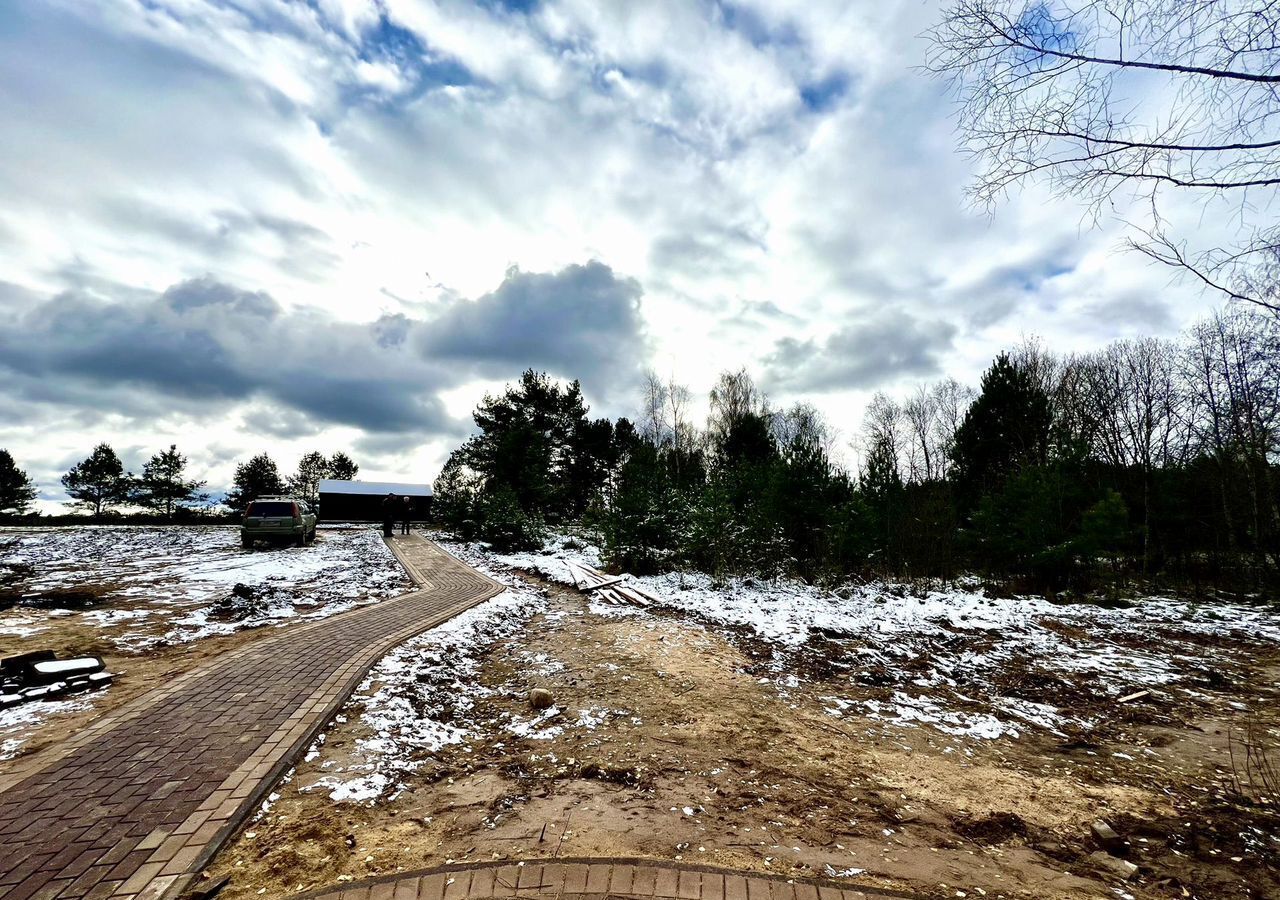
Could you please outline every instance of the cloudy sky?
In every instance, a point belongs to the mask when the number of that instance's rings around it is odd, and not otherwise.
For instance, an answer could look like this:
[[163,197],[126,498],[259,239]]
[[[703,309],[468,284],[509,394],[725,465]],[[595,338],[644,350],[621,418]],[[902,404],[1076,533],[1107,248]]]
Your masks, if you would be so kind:
[[0,441],[38,481],[44,501],[59,500],[58,475],[106,439],[135,470],[151,452],[175,441],[215,490],[227,486],[235,462],[265,448],[287,469],[305,449],[349,450],[367,476],[429,481],[470,427],[469,411],[480,397],[529,366],[581,381],[596,413],[633,413],[637,374],[648,365],[704,393],[719,370],[747,365],[778,403],[811,399],[849,436],[874,390],[899,393],[948,373],[972,383],[996,350],[1036,333],[1057,350],[1089,349],[1121,336],[1176,333],[1209,301],[1134,255],[1117,254],[1118,228],[1094,228],[1082,210],[1029,189],[988,215],[963,201],[972,163],[959,154],[945,88],[919,70],[938,4],[919,0],[601,3],[597,0],[456,3],[425,0],[8,0],[0,5],[0,433]]

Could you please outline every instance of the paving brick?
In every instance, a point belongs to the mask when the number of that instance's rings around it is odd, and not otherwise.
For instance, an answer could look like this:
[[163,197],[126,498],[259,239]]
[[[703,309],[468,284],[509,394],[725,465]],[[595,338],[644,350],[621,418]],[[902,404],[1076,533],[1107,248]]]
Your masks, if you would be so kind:
[[537,863],[527,863],[520,867],[517,879],[517,891],[522,892],[537,892],[541,890],[544,865]]
[[559,895],[563,890],[565,875],[565,867],[557,863],[548,863],[543,866],[538,884],[539,892],[543,894]]
[[[632,894],[636,896],[653,896],[655,888],[657,869],[650,866],[638,866],[633,876]],[[569,887],[566,883],[566,892]],[[583,887],[585,888],[585,878]]]
[[663,867],[657,869],[653,893],[654,897],[675,897],[678,890],[678,871],[671,868]]
[[401,880],[395,883],[395,889],[393,895],[393,900],[418,900],[419,894],[420,879],[415,878]]
[[494,877],[493,897],[515,897],[521,866],[507,865],[496,870]]
[[566,894],[578,894],[585,893],[587,881],[588,866],[581,864],[572,864],[565,867],[565,881],[564,890]]
[[634,878],[635,867],[627,865],[613,865],[609,887],[609,893],[615,895],[631,895]]
[[494,881],[494,870],[490,867],[476,869],[472,876],[471,889],[472,895],[476,897],[488,897],[492,896]]
[[593,894],[602,894],[608,891],[611,866],[606,864],[589,865],[587,875],[586,893]]
[[766,880],[757,878],[747,878],[747,896],[748,900],[772,900],[772,895],[770,883]]
[[445,881],[443,900],[461,900],[469,896],[471,873],[465,870],[449,873]]
[[[308,900],[349,900],[352,891],[364,886],[372,889],[374,899],[393,885],[392,900],[417,897],[427,900],[440,900],[449,888],[442,888],[442,879],[455,879],[456,896],[462,900],[484,900],[495,897],[515,897],[519,900],[611,900],[615,898],[652,898],[656,900],[747,900],[752,896],[778,900],[865,900],[890,897],[906,898],[910,895],[899,892],[892,895],[848,889],[833,883],[793,881],[780,877],[711,869],[683,863],[637,863],[596,859],[566,862],[531,860],[521,864],[484,865],[406,873],[402,878],[388,882],[382,880],[327,890],[320,889],[301,895]],[[435,884],[431,890],[421,889],[426,884]]]
[[702,877],[702,900],[725,900],[725,876],[721,873],[703,872]]

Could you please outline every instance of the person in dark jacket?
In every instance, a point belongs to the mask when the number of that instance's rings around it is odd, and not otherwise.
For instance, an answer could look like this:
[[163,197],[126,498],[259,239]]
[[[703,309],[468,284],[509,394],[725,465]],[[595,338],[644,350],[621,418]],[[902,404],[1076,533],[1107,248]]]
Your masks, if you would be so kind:
[[413,502],[411,497],[405,496],[403,500],[401,518],[401,535],[409,535],[413,510]]
[[399,512],[395,494],[390,491],[382,502],[381,506],[383,522],[383,532],[385,537],[391,537],[394,533],[395,523],[398,512]]

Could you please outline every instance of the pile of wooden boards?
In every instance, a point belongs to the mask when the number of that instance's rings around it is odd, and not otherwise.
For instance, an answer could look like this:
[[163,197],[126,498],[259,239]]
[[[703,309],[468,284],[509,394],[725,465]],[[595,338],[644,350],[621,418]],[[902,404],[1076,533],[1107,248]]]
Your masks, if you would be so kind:
[[610,603],[629,603],[644,606],[660,603],[660,598],[635,584],[630,583],[632,576],[625,574],[616,577],[608,576],[593,568],[584,564],[575,562],[565,562],[576,587],[584,593]]
[[105,662],[98,656],[58,660],[52,650],[40,650],[0,659],[0,710],[37,700],[54,700],[73,694],[105,687],[112,682],[114,675],[104,671]]

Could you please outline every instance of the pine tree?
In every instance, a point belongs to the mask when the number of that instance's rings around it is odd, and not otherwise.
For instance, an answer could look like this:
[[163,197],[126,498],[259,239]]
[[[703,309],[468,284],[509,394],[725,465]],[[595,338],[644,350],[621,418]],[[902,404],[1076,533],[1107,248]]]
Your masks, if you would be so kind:
[[328,473],[326,478],[342,480],[354,480],[359,472],[359,466],[345,453],[340,450],[331,455],[328,461]]
[[1038,465],[1045,461],[1048,450],[1052,413],[1048,395],[1033,373],[1015,364],[1008,355],[1002,353],[983,376],[980,394],[968,410],[956,433],[952,454],[955,478],[970,504],[979,496],[999,488],[1004,479],[1026,465]]
[[459,462],[482,478],[484,494],[493,494],[501,486],[511,490],[521,511],[558,520],[586,506],[590,499],[579,496],[572,475],[579,446],[575,439],[586,420],[587,409],[577,381],[562,389],[547,374],[526,370],[517,385],[507,387],[500,397],[485,396],[472,415],[480,431],[455,452]]
[[288,491],[314,505],[318,502],[319,484],[321,480],[331,477],[331,463],[321,452],[313,451],[305,454],[300,458],[296,472],[288,479]]
[[207,499],[207,495],[201,494],[199,490],[205,486],[205,481],[187,480],[184,475],[188,459],[176,450],[176,445],[171,445],[168,449],[155,454],[144,464],[142,474],[135,484],[131,499],[139,505],[164,514],[166,518],[171,518],[175,510],[182,505]]
[[859,479],[859,487],[869,515],[869,523],[873,546],[879,552],[882,563],[895,571],[900,567],[903,548],[899,539],[902,510],[903,486],[896,449],[890,436],[883,434],[875,439],[868,454],[865,467]]
[[4,449],[0,449],[0,514],[11,514],[22,515],[28,512],[36,495],[35,487],[26,472],[17,467],[10,453]]
[[130,494],[133,480],[131,474],[125,472],[122,464],[115,452],[107,443],[101,443],[95,447],[90,456],[70,469],[61,479],[61,483],[77,505],[90,509],[95,519],[101,518],[102,514],[111,507],[127,500]]
[[254,499],[263,496],[285,493],[285,484],[274,461],[265,453],[261,453],[238,465],[235,472],[233,488],[227,495],[225,503],[234,510],[242,510]]
[[[446,463],[433,486],[433,512],[438,519],[453,528],[462,530],[466,523],[474,518],[478,489],[476,476],[462,465],[458,455],[455,451]],[[464,539],[469,539],[475,535],[464,533]]]

